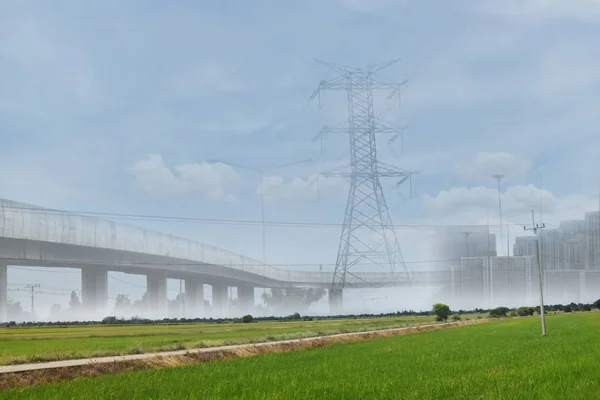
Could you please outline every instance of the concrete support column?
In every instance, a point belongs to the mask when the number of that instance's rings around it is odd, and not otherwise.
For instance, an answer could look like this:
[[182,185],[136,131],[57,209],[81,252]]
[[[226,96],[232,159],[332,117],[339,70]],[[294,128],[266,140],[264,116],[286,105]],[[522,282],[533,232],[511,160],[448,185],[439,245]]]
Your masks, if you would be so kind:
[[238,300],[240,311],[242,316],[248,314],[252,314],[254,311],[255,300],[254,291],[254,286],[244,285],[242,286],[238,286],[237,290]]
[[158,271],[147,274],[147,291],[149,310],[152,318],[165,318],[167,315],[167,277],[165,272]]
[[213,316],[218,317],[223,317],[227,315],[228,299],[228,286],[224,284],[220,283],[216,284],[212,284],[212,312]]
[[185,279],[185,303],[186,317],[190,318],[194,318],[201,317],[205,315],[204,304],[204,282],[195,278]]
[[7,264],[0,264],[0,321],[7,321],[8,317],[7,315],[8,303],[8,298],[7,291],[8,287],[7,270]]
[[94,266],[81,269],[82,285],[82,304],[86,313],[93,319],[98,317],[107,311],[108,303],[108,273],[107,269],[97,266]]
[[343,289],[329,289],[329,308],[330,314],[335,315],[339,315],[343,313]]

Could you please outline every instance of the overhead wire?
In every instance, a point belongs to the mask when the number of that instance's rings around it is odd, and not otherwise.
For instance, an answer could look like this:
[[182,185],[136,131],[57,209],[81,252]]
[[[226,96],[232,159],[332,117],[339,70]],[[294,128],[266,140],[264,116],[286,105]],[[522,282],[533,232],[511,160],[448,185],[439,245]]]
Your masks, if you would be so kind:
[[[6,210],[26,211],[32,214],[69,216],[90,217],[98,217],[115,219],[148,221],[159,222],[179,222],[232,225],[241,226],[251,226],[262,225],[290,227],[320,227],[341,228],[344,224],[336,223],[293,221],[272,221],[214,218],[188,217],[144,214],[120,213],[85,211],[70,211],[62,210],[42,209],[34,207],[16,206],[6,206],[0,208]],[[511,226],[523,226],[528,224],[516,223],[506,223],[502,224],[394,224],[388,225],[392,228],[421,229],[463,227],[497,227],[510,225]],[[373,225],[379,227],[381,225]]]

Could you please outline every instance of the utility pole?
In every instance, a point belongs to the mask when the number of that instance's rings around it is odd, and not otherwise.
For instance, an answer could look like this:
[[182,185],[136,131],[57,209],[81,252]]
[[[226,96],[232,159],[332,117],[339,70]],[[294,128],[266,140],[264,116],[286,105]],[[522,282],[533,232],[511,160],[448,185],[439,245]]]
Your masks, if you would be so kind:
[[544,307],[543,290],[543,282],[542,265],[540,253],[539,236],[539,230],[545,228],[544,222],[541,227],[535,223],[534,211],[532,209],[532,227],[530,228],[524,227],[524,231],[530,230],[534,232],[536,240],[536,250],[539,278],[540,305],[540,312],[542,328],[542,336],[546,336],[546,327]]
[[31,289],[31,317],[33,321],[35,313],[34,310],[35,310],[34,303],[34,292],[36,288],[40,287],[40,284],[29,284],[25,286],[26,289],[29,288]]
[[467,258],[470,257],[469,248],[469,240],[468,242],[469,235],[473,232],[461,232],[465,235],[466,249],[466,254]]
[[349,164],[321,174],[326,177],[338,177],[349,178],[350,185],[342,230],[340,237],[332,283],[329,296],[330,310],[335,309],[334,313],[339,312],[343,305],[343,291],[346,286],[352,286],[346,281],[361,263],[368,262],[389,273],[390,279],[397,267],[409,273],[400,248],[379,178],[398,178],[397,187],[409,180],[414,173],[382,162],[378,160],[376,138],[377,134],[400,134],[402,129],[395,127],[374,114],[374,91],[385,91],[389,92],[387,100],[400,99],[400,91],[405,82],[398,83],[389,81],[381,76],[380,72],[400,60],[396,60],[357,68],[316,60],[337,74],[332,80],[322,80],[310,99],[320,98],[322,91],[341,91],[345,93],[347,101],[347,120],[336,126],[324,126],[313,140],[313,142],[326,134],[347,134],[349,141]]
[[[504,177],[504,175],[502,174],[496,174],[491,176],[497,180],[498,202],[499,217],[500,223],[499,221],[500,227],[500,236],[502,236],[503,232],[502,210],[501,203],[501,181]],[[509,255],[510,242],[507,238],[507,258]]]

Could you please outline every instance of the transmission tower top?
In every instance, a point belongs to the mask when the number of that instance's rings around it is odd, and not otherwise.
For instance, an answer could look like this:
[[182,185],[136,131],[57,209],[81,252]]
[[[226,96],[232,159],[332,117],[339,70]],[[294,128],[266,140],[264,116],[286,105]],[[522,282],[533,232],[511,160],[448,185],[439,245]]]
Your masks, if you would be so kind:
[[379,75],[379,71],[399,62],[395,60],[359,68],[353,68],[343,65],[316,60],[321,64],[338,73],[337,77],[329,81],[322,81],[310,97],[315,99],[324,90],[343,90],[347,93],[348,120],[336,127],[323,127],[315,139],[319,138],[328,133],[345,133],[349,135],[350,153],[350,165],[332,170],[320,175],[350,178],[350,187],[330,295],[330,306],[341,309],[343,288],[352,285],[356,276],[353,272],[366,265],[389,273],[390,279],[394,279],[394,275],[398,269],[408,277],[408,273],[394,229],[389,211],[380,182],[380,178],[391,177],[399,178],[397,185],[402,184],[411,177],[413,173],[381,162],[377,159],[376,135],[383,133],[398,135],[402,134],[402,128],[396,128],[375,115],[373,94],[374,90],[390,90],[387,100],[400,95],[400,89],[406,82],[397,83],[389,81]]

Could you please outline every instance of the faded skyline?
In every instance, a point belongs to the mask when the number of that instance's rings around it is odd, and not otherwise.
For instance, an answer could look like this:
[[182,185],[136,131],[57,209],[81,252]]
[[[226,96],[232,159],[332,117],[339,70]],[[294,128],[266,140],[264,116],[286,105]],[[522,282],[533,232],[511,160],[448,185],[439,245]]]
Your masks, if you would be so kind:
[[[0,3],[0,166],[5,172],[0,179],[0,198],[69,210],[255,221],[260,219],[259,175],[214,161],[218,160],[258,169],[311,158],[312,162],[264,173],[266,220],[342,224],[347,184],[335,179],[308,185],[316,173],[348,163],[347,137],[335,136],[311,143],[321,125],[341,122],[346,114],[344,96],[327,95],[320,105],[307,99],[319,82],[333,74],[313,61],[314,57],[357,67],[401,57],[402,61],[384,72],[388,78],[399,81],[409,79],[400,108],[378,108],[392,122],[407,127],[402,143],[387,144],[389,137],[379,138],[381,160],[419,173],[413,182],[413,198],[408,201],[409,187],[394,190],[392,180],[384,185],[394,224],[498,224],[497,189],[491,174],[502,173],[503,223],[520,225],[530,223],[531,208],[550,226],[562,219],[583,218],[583,212],[597,209],[600,178],[594,163],[600,150],[597,109],[600,105],[599,35],[600,3],[594,0],[496,1],[310,1],[297,5],[272,1],[230,2],[227,6],[185,1],[176,5],[153,1],[87,3],[70,0],[54,6],[45,2],[8,0]],[[268,262],[333,267],[340,227],[267,227]],[[223,224],[123,221],[222,247],[258,259],[262,257],[260,227]],[[9,279],[17,284],[41,281],[58,292],[81,285],[74,271],[35,272],[29,269],[10,269]],[[398,228],[398,236],[406,261],[429,261],[430,230]],[[110,292],[142,295],[144,277],[114,274],[110,281]],[[68,296],[41,297],[40,306],[68,302]],[[27,294],[8,292],[27,305]],[[178,292],[178,282],[170,282],[170,298]],[[510,237],[523,233],[515,228]]]

